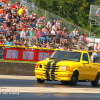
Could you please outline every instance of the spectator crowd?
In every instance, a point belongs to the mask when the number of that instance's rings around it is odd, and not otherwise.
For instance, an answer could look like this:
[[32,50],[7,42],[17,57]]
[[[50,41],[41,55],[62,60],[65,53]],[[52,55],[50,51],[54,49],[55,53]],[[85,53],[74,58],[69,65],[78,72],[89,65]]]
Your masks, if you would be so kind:
[[[72,30],[72,32],[70,33],[68,33],[66,27],[62,27],[62,21],[56,20],[50,20],[47,22],[46,23],[45,18],[46,17],[42,16],[38,18],[36,12],[33,13],[32,12],[30,16],[28,12],[27,6],[23,5],[20,4],[20,1],[15,2],[14,5],[10,0],[9,2],[6,0],[0,0],[0,44],[8,45],[21,46],[41,47],[46,48],[57,48],[62,49],[62,48],[66,49],[70,49],[71,48],[76,49],[76,44],[78,44],[79,48],[80,49],[84,49],[84,46],[88,44],[89,42],[86,38],[86,33],[79,33],[79,30],[77,29]],[[91,50],[91,48],[95,48],[91,46],[92,47],[88,49]]]

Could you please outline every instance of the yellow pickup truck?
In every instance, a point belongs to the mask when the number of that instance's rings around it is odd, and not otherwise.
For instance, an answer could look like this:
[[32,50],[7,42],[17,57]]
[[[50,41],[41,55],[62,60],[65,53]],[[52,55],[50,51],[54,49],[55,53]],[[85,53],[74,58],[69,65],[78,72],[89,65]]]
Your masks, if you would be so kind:
[[35,67],[35,75],[37,79],[37,82],[40,83],[44,83],[45,80],[50,81],[61,81],[63,85],[64,84],[77,85],[78,80],[79,81],[82,82],[87,81],[91,81],[92,86],[98,86],[99,84],[100,68],[100,63],[93,63],[91,62],[91,58],[92,52],[86,51],[73,50],[69,51],[65,50],[58,50],[56,51],[52,54],[50,58],[48,58],[45,60],[44,60],[37,62],[37,63]]

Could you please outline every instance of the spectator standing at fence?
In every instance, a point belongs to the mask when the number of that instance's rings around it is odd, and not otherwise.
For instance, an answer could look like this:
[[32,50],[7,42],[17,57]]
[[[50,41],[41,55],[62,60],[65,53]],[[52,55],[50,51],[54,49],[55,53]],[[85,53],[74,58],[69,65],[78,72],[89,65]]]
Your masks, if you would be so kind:
[[13,46],[16,46],[16,41],[15,39],[12,43]]
[[100,8],[98,8],[98,10],[96,12],[96,17],[97,15],[100,20]]
[[93,61],[94,63],[98,63],[98,56],[97,51],[96,49],[94,53],[93,51]]
[[[9,37],[5,43],[5,45],[10,45],[11,46],[12,44],[11,40],[10,39]],[[6,48],[10,48],[10,47],[6,47]]]
[[94,45],[93,45],[91,46],[90,46],[88,50],[92,50],[93,52],[94,48]]
[[99,44],[98,43],[94,46],[94,50],[99,50]]

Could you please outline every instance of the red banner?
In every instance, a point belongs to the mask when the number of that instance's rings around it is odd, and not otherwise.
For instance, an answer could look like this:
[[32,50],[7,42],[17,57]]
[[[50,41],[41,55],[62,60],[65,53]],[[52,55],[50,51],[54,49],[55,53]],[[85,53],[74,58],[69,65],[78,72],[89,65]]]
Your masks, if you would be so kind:
[[4,56],[4,60],[12,60],[25,61],[35,61],[46,60],[44,59],[49,58],[54,51],[50,51],[38,50],[30,50],[22,49],[18,48],[20,49],[14,48],[5,48]]

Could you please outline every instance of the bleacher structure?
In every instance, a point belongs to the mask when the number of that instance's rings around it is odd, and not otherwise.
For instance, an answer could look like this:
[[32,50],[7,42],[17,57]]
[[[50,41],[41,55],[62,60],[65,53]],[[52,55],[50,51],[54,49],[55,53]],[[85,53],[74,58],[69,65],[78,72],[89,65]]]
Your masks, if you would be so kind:
[[[82,33],[86,33],[88,37],[90,36],[91,32],[84,29],[70,22],[65,19],[64,19],[59,16],[48,11],[42,9],[36,6],[35,6],[34,2],[31,1],[30,3],[28,0],[20,0],[20,2],[22,5],[26,5],[28,9],[29,14],[33,13],[31,12],[35,13],[36,12],[38,18],[42,16],[46,17],[45,18],[46,24],[49,20],[53,20],[51,21],[56,20],[57,22],[57,20],[62,22],[62,23],[61,27],[64,28],[62,27],[66,27],[68,33],[71,34],[69,33],[75,29],[79,29],[80,36]],[[90,11],[90,15],[91,15],[89,18],[89,19],[91,23],[92,26],[92,21],[95,21],[93,22],[98,23],[97,17],[98,18],[95,13],[97,9],[98,8],[100,7],[98,7],[92,10],[94,10],[94,13],[92,14],[93,11]],[[34,43],[33,39],[32,42]],[[15,2],[16,0],[13,1]],[[92,6],[91,4],[92,9],[94,6],[92,8]]]
[[[100,17],[97,15],[100,15],[100,6],[96,5],[90,5],[89,19],[90,27],[90,32],[93,25],[94,25],[98,27],[99,28],[95,30],[91,33],[93,34],[90,34],[90,41],[92,41],[94,45],[96,43],[96,39],[99,39],[100,38],[99,33],[100,35]],[[99,44],[100,44],[100,43],[99,42]]]
[[90,10],[89,17],[89,21],[90,25],[100,25],[100,19],[97,15],[98,11],[99,13],[100,6],[96,5],[90,5]]
[[90,5],[90,10],[89,17],[90,29],[91,32],[91,26],[94,25],[100,26],[100,17],[97,15],[100,15],[100,6],[96,5]]

